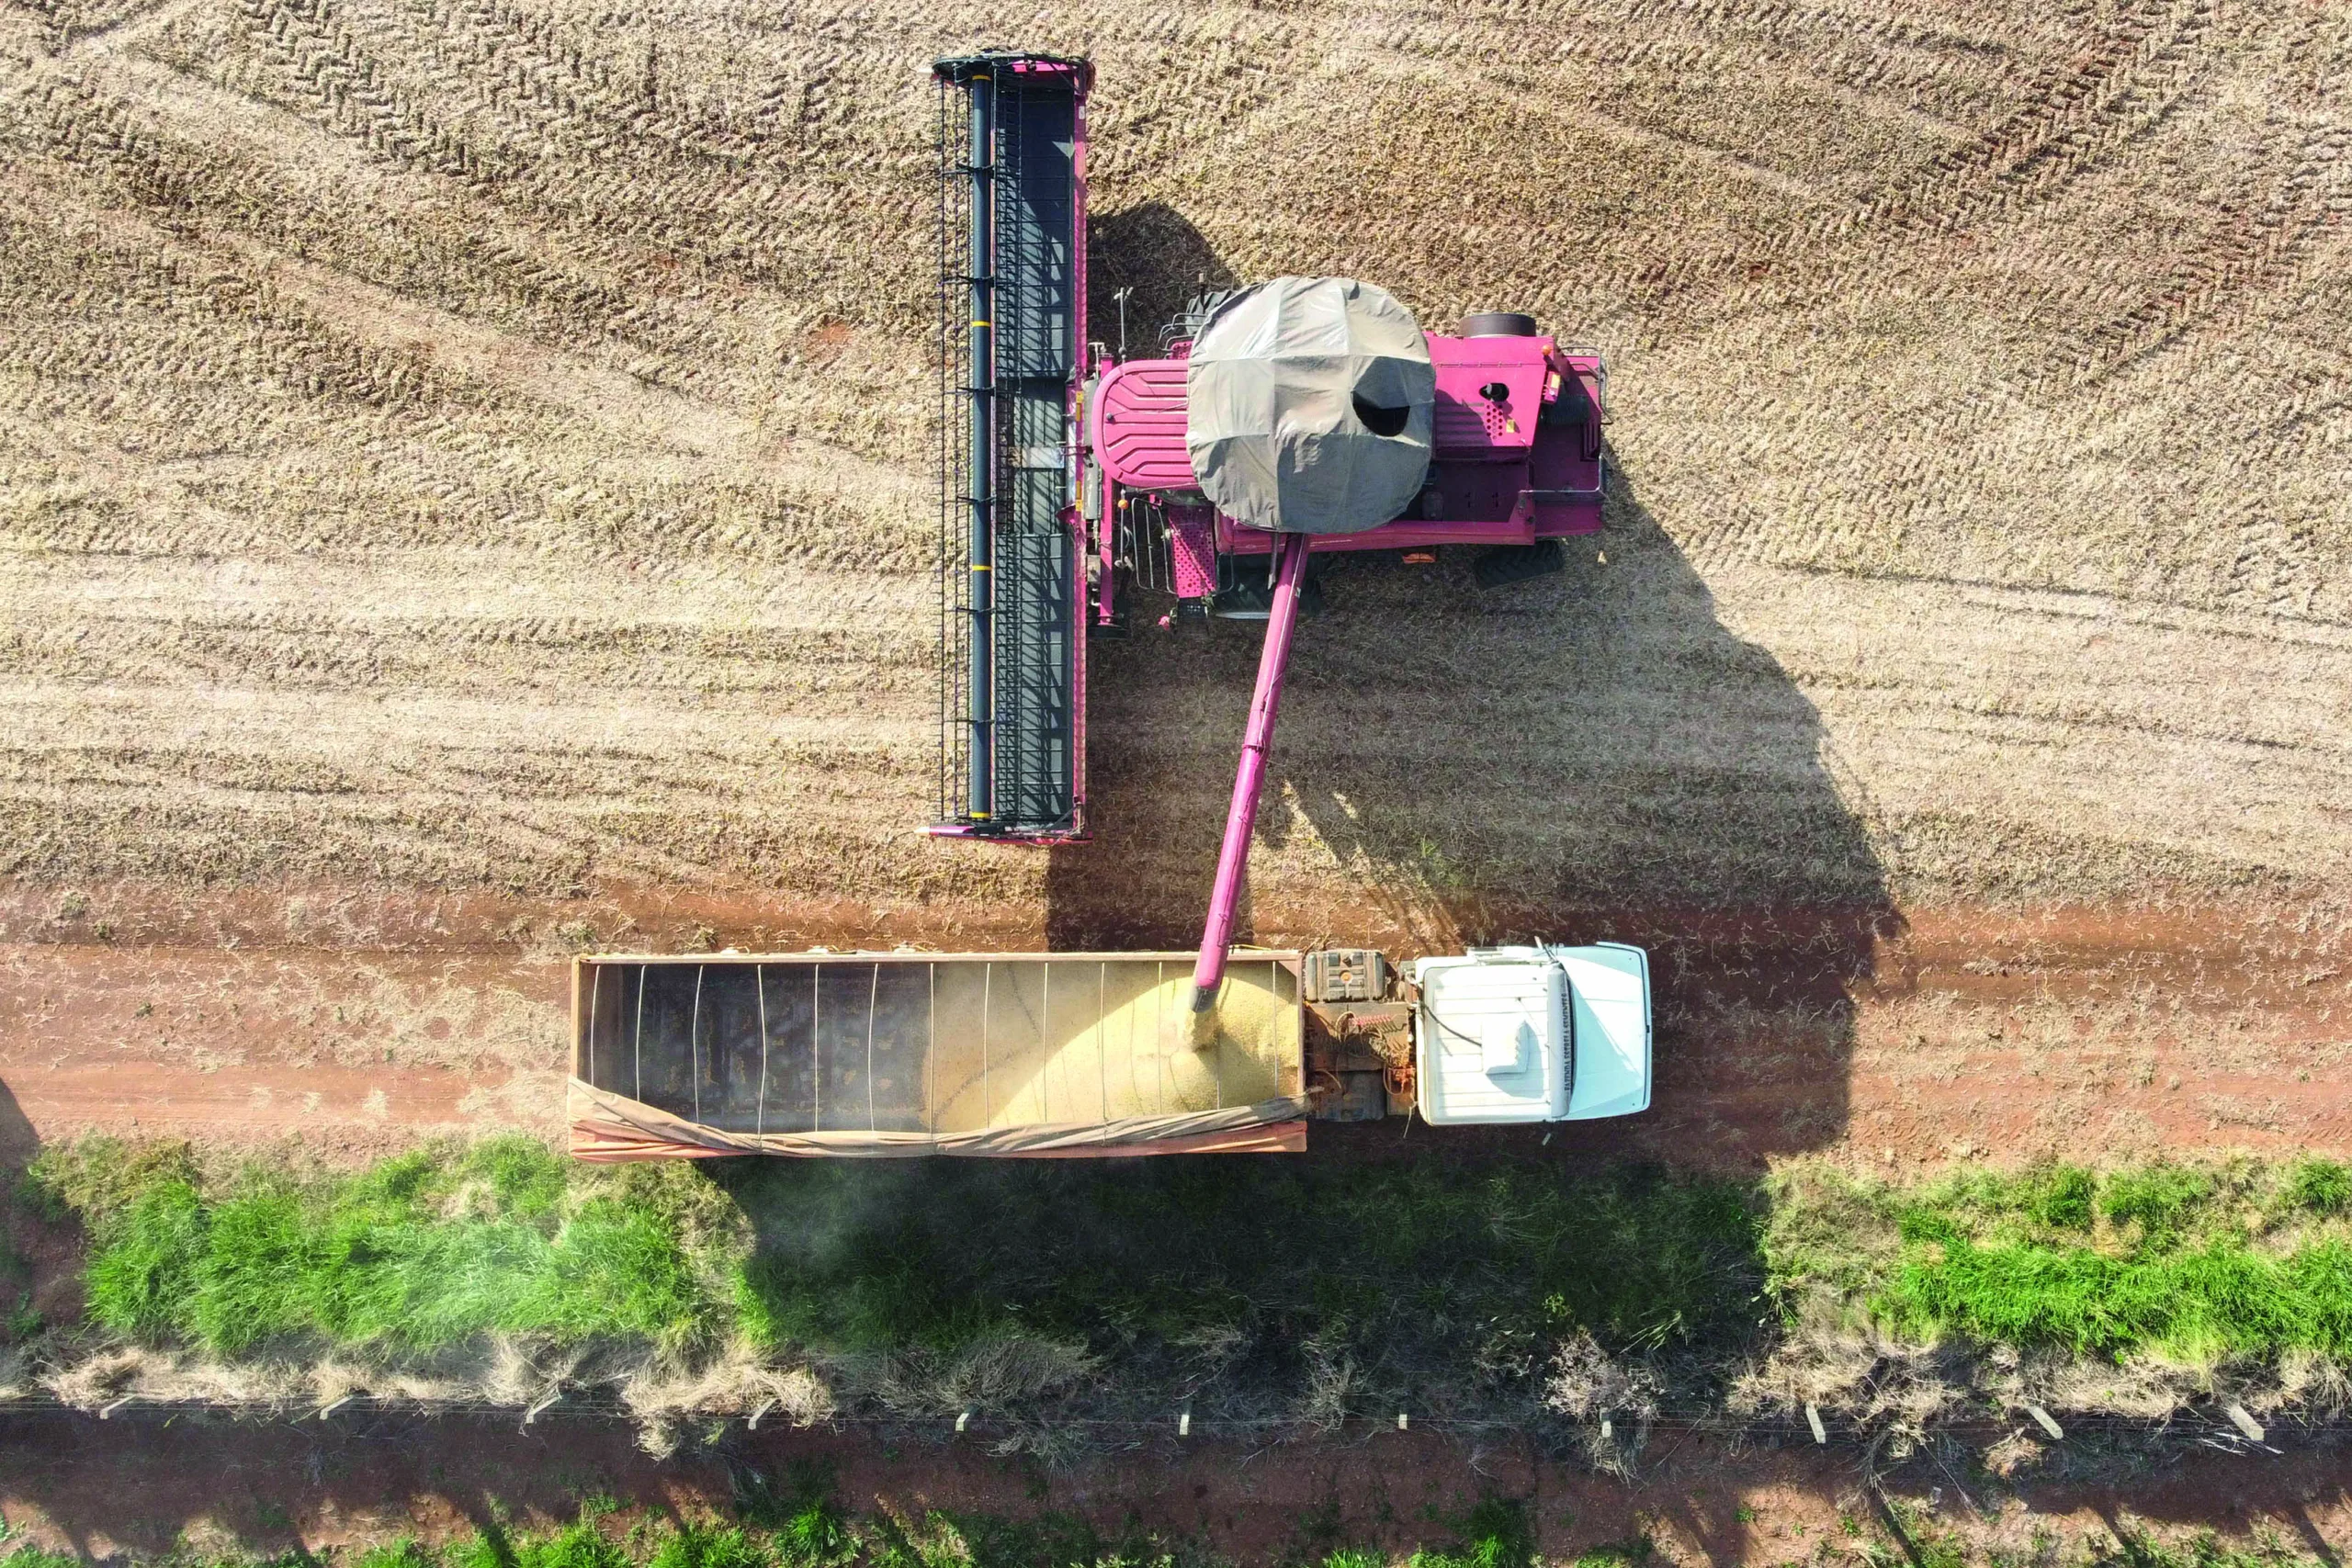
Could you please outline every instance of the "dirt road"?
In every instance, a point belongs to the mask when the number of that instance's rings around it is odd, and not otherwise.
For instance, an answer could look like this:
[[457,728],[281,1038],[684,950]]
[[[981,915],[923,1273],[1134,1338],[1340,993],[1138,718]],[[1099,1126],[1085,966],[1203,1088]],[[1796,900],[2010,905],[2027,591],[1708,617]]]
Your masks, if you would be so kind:
[[[2352,998],[2352,956],[2340,931],[2300,927],[2294,911],[2210,908],[2122,916],[2088,909],[1669,910],[1545,914],[1482,903],[1451,907],[1448,928],[1469,941],[1587,922],[1653,944],[1660,1010],[1657,1110],[1635,1123],[1544,1136],[1540,1129],[1442,1134],[1465,1148],[1640,1153],[1747,1170],[1776,1156],[1827,1150],[1881,1168],[1980,1157],[2133,1157],[2185,1146],[2352,1153],[2352,1046],[2339,1016]],[[295,1138],[336,1156],[361,1157],[427,1133],[519,1128],[558,1133],[566,1062],[567,942],[749,950],[910,942],[934,948],[1021,945],[1037,932],[937,908],[895,912],[700,899],[582,902],[363,897],[197,902],[212,927],[198,939],[167,908],[119,892],[89,897],[70,919],[17,901],[0,920],[0,1077],[9,1148],[87,1131],[253,1142]],[[1319,908],[1276,937],[1379,941],[1405,953],[1414,939],[1383,907]],[[1317,1129],[1317,1146],[1376,1157],[1402,1126]]]

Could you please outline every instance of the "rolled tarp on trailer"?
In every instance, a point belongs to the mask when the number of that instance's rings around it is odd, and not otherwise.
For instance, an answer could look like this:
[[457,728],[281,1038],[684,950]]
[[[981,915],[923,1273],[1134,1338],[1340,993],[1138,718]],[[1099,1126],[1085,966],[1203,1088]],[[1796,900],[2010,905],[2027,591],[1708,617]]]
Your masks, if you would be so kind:
[[1049,1157],[1221,1152],[1300,1152],[1305,1143],[1303,1023],[1297,953],[1248,952],[1229,965],[1216,1039],[1195,1044],[1190,1006],[1190,953],[1014,954],[874,953],[602,955],[574,961],[573,1072],[568,1105],[574,1155],[602,1161],[757,1154],[866,1156],[946,1155]]

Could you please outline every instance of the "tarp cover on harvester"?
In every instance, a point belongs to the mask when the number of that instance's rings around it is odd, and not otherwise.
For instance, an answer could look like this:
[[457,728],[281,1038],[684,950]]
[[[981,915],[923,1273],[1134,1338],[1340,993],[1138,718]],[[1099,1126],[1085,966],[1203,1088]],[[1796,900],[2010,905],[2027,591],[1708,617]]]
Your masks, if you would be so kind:
[[1241,292],[1219,305],[1193,340],[1187,369],[1187,451],[1204,494],[1225,515],[1254,528],[1313,534],[1351,533],[1377,526],[1397,518],[1422,490],[1430,457],[1435,375],[1425,338],[1411,314],[1384,289],[1349,278],[1282,277]]
[[1190,955],[937,955],[905,954],[582,958],[575,970],[575,1060],[568,1109],[575,1156],[603,1161],[752,1154],[876,1156],[928,1155],[1070,1156],[1207,1152],[1296,1152],[1304,1147],[1303,1037],[1295,955],[1243,955],[1230,967],[1215,1041],[1196,1047],[1191,1035]]

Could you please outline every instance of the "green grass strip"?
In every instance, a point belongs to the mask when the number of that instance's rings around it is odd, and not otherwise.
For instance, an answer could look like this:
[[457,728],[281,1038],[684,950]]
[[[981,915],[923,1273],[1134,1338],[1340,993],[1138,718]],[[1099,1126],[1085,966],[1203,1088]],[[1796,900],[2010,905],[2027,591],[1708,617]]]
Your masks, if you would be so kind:
[[708,1327],[717,1306],[696,1277],[676,1214],[623,1193],[573,1192],[567,1166],[535,1142],[503,1139],[463,1156],[404,1155],[359,1177],[300,1186],[253,1173],[243,1190],[210,1197],[185,1176],[165,1172],[124,1195],[119,1212],[93,1215],[101,1242],[87,1266],[87,1314],[98,1325],[137,1341],[193,1343],[227,1356],[288,1336],[424,1349],[457,1344],[492,1331],[544,1333],[562,1339],[628,1335],[672,1342]]
[[2117,1257],[2082,1247],[1977,1247],[1959,1239],[1907,1257],[1878,1302],[1884,1315],[1914,1335],[1955,1332],[1977,1341],[2062,1348],[2111,1358],[2151,1348],[2187,1359],[2272,1355],[2295,1348],[2352,1355],[2352,1248],[2332,1239],[2275,1258],[2218,1240],[2196,1250]]
[[1433,1156],[1358,1167],[1244,1157],[1137,1161],[1123,1168],[1072,1162],[767,1162],[718,1173],[752,1224],[757,1245],[741,1277],[739,1310],[759,1340],[841,1350],[948,1348],[1015,1328],[1107,1347],[1241,1329],[1295,1344],[1313,1335],[1364,1347],[1438,1348],[1519,1336],[1533,1347],[1581,1327],[1619,1347],[1677,1345],[1749,1333],[1762,1283],[1753,1190],[1745,1183],[1636,1168],[1580,1172],[1527,1163],[1473,1166]]
[[180,1162],[123,1176],[128,1152],[103,1145],[46,1157],[36,1179],[92,1228],[86,1310],[96,1325],[141,1342],[194,1344],[226,1356],[293,1337],[427,1349],[492,1331],[686,1339],[739,1331],[775,1349],[949,1351],[1007,1333],[1046,1336],[1104,1351],[1238,1333],[1286,1353],[1306,1343],[1438,1367],[1486,1345],[1535,1366],[1558,1337],[1583,1328],[1619,1347],[1676,1347],[1752,1332],[1762,1285],[1751,1187],[1640,1168],[1571,1174],[1549,1165],[1473,1166],[1430,1157],[1355,1168],[1242,1157],[1125,1162],[743,1161],[716,1172],[679,1164],[611,1169],[574,1166],[512,1139],[401,1156],[360,1176],[296,1179],[263,1169],[206,1179]]
[[358,1174],[198,1171],[187,1152],[92,1143],[43,1155],[31,1185],[53,1211],[88,1224],[87,1317],[124,1339],[236,1354],[288,1338],[429,1350],[496,1331],[688,1344],[738,1332],[776,1351],[949,1351],[1004,1334],[1045,1335],[1110,1359],[1236,1337],[1278,1364],[1343,1354],[1398,1387],[1431,1376],[1533,1377],[1562,1338],[1589,1332],[1614,1353],[1749,1349],[1775,1318],[1823,1299],[1905,1333],[2101,1356],[2271,1357],[2300,1349],[2352,1358],[2352,1172],[2328,1161],[1955,1173],[1918,1186],[1868,1182],[1823,1165],[1796,1166],[1759,1183],[1627,1166],[1602,1169],[1419,1153],[1374,1163],[1229,1157],[1122,1162],[763,1161],[582,1168],[524,1138],[414,1151]]
[[2352,1356],[2352,1173],[2335,1162],[2308,1158],[2279,1166],[2245,1160],[2210,1168],[2158,1164],[2100,1174],[2059,1164],[2007,1173],[1968,1169],[1909,1189],[1854,1179],[1820,1167],[1793,1171],[1771,1182],[1764,1246],[1773,1288],[1792,1307],[1825,1294],[1911,1338],[1944,1337],[2120,1359],[2146,1352],[2194,1362],[2276,1356],[2296,1349]]

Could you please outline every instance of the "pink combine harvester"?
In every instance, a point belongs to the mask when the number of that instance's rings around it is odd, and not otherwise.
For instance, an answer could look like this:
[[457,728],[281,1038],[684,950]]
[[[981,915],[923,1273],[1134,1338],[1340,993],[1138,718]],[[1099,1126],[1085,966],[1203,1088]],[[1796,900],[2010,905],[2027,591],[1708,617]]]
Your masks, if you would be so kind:
[[[1099,366],[1079,399],[1084,441],[1072,446],[1095,548],[1089,585],[1098,624],[1115,621],[1119,589],[1154,548],[1164,551],[1178,612],[1267,619],[1266,642],[1195,981],[1201,1006],[1213,998],[1233,919],[1308,559],[1315,552],[1383,550],[1422,556],[1443,545],[1481,547],[1480,581],[1494,587],[1558,569],[1560,538],[1600,531],[1606,470],[1600,429],[1605,371],[1597,350],[1562,348],[1526,315],[1492,311],[1465,318],[1456,336],[1421,332],[1388,295],[1354,280],[1286,278],[1200,302],[1163,357]],[[1204,433],[1194,397],[1217,404],[1221,430]],[[1341,483],[1312,482],[1329,469],[1343,470]],[[1365,482],[1368,463],[1388,469]]]
[[1475,313],[1450,334],[1425,332],[1385,290],[1351,278],[1287,276],[1196,299],[1163,335],[1159,357],[1126,359],[1087,341],[1085,125],[1092,67],[1082,60],[995,50],[939,62],[942,708],[938,834],[1039,845],[1086,839],[1086,648],[1089,636],[1124,632],[1137,594],[1173,598],[1161,624],[1212,615],[1264,621],[1264,649],[1198,953],[615,955],[581,959],[574,975],[574,1150],[602,1160],[749,1153],[1074,1155],[1303,1149],[1306,1122],[1419,1113],[1433,1123],[1558,1122],[1629,1114],[1649,1104],[1651,1011],[1646,955],[1623,943],[1529,944],[1419,958],[1403,976],[1369,950],[1228,954],[1289,651],[1318,552],[1476,547],[1481,584],[1498,588],[1558,569],[1562,539],[1602,528],[1604,367],[1597,350],[1564,346],[1524,314]]

